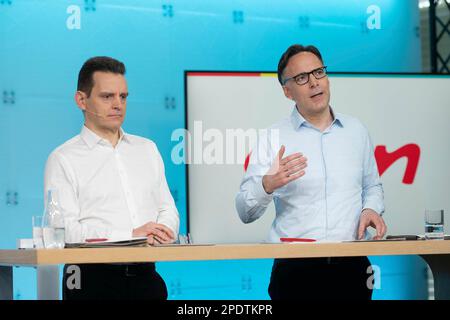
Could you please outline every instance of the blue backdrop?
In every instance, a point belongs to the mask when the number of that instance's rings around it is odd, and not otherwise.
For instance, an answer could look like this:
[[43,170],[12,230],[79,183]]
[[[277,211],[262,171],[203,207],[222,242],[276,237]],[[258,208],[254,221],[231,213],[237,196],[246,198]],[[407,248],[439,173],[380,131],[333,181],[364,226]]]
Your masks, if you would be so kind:
[[[196,0],[187,1],[177,0],[84,0],[0,0],[0,202],[0,248],[14,248],[16,239],[31,237],[31,216],[41,214],[43,209],[43,170],[48,155],[54,148],[79,132],[82,125],[82,115],[73,102],[79,68],[87,58],[97,55],[109,55],[126,63],[130,95],[124,128],[128,132],[150,138],[156,142],[165,161],[168,182],[180,213],[182,233],[186,233],[186,212],[185,167],[171,163],[169,155],[174,144],[170,140],[172,130],[184,127],[184,70],[274,71],[281,53],[292,43],[314,44],[320,48],[330,71],[405,72],[421,72],[421,61],[418,5],[416,1],[370,0],[289,1],[249,0],[220,1]],[[247,261],[162,263],[157,267],[167,281],[170,298],[246,298],[268,298],[267,289],[272,260]],[[424,264],[413,257],[381,258],[373,257],[372,262],[385,266],[380,290],[375,291],[374,298],[423,298],[426,293]],[[15,299],[35,299],[35,270],[16,268]]]

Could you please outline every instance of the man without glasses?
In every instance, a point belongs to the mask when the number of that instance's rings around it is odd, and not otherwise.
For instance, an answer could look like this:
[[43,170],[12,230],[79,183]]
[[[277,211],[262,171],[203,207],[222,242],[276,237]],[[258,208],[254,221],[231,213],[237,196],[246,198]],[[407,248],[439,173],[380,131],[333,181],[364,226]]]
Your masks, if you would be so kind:
[[[165,178],[163,161],[155,143],[150,140],[126,133],[121,127],[125,118],[128,93],[124,64],[109,57],[95,57],[86,61],[79,72],[78,87],[75,96],[76,103],[84,115],[84,124],[80,133],[57,148],[49,155],[45,171],[45,190],[56,190],[65,220],[66,242],[75,243],[97,238],[118,239],[129,239],[133,237],[147,237],[149,243],[171,243],[176,239],[179,228],[179,216]],[[78,265],[81,272],[81,289],[69,289],[66,284],[69,275],[67,271],[69,265],[64,268],[63,299],[167,299],[167,289],[163,280],[156,271],[154,263],[133,263],[131,264],[86,264]]]

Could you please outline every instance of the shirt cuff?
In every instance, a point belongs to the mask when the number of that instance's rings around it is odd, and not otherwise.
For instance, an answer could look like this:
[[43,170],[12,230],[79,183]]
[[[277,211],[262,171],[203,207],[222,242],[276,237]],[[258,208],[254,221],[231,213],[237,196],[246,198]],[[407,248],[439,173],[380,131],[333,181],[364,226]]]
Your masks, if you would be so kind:
[[272,194],[268,194],[264,189],[262,181],[262,177],[255,185],[255,187],[253,191],[253,194],[254,198],[259,205],[266,206],[272,201],[273,197],[273,192]]
[[383,216],[384,211],[384,207],[375,203],[373,203],[367,202],[364,206],[361,212],[362,212],[366,209],[370,209],[374,211],[381,216]]
[[173,233],[175,238],[175,242],[178,238],[179,228],[179,224],[175,221],[172,220],[174,219],[171,219],[163,217],[159,217],[157,220],[157,223],[162,224],[169,228]]

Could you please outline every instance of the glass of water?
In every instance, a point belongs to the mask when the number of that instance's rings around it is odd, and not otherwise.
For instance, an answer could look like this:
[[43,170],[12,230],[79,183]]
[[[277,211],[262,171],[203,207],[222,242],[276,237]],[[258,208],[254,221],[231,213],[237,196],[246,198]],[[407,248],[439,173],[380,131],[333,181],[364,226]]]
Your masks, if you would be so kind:
[[425,235],[426,239],[430,239],[443,240],[444,238],[444,210],[425,210]]
[[42,216],[32,216],[32,230],[33,244],[35,249],[41,249],[44,247],[43,242],[42,220]]
[[178,240],[179,241],[175,242],[182,245],[193,244],[193,241],[191,236],[189,232],[187,235],[181,234],[179,234]]

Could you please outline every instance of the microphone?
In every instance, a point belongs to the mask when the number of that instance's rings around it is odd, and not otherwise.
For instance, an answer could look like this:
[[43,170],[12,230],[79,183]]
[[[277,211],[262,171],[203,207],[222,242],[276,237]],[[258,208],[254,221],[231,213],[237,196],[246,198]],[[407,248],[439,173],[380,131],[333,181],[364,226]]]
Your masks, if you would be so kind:
[[[95,112],[91,111],[86,108],[86,109],[83,110],[85,111],[96,116],[100,118],[106,119],[109,117],[102,114]],[[122,114],[115,114],[119,116]]]

